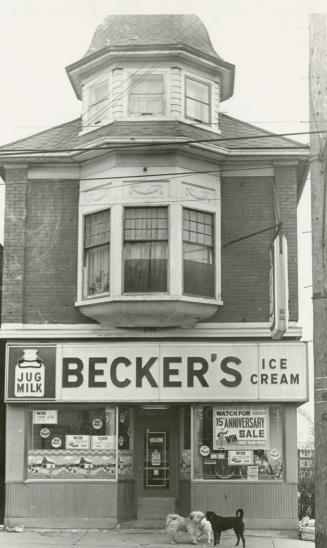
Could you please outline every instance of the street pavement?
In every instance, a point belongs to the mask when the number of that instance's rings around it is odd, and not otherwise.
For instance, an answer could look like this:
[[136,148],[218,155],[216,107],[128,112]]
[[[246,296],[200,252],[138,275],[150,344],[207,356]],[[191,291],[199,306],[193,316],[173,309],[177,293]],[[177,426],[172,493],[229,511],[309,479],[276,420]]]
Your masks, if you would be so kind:
[[[31,548],[52,548],[56,547],[69,548],[75,547],[86,548],[135,548],[146,547],[165,548],[169,547],[168,538],[164,531],[160,530],[156,531],[140,530],[73,530],[38,530],[24,529],[22,533],[4,531],[0,533],[0,548],[20,548],[25,546]],[[315,544],[312,542],[286,538],[281,538],[277,536],[255,536],[255,532],[245,536],[246,542],[246,548],[314,548]],[[221,537],[219,548],[232,548],[235,544],[235,535],[228,533],[223,533]],[[198,544],[199,548],[209,548],[206,539],[200,540]],[[185,548],[192,545],[186,543],[180,544],[181,548]]]

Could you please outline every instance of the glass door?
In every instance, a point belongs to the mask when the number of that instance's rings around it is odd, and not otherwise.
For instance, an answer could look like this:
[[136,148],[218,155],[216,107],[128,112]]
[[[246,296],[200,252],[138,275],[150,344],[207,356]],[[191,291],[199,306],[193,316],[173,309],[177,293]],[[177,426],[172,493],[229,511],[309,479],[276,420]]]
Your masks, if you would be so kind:
[[137,417],[136,426],[136,457],[137,487],[138,497],[170,497],[175,496],[176,490],[177,478],[178,424],[174,408],[170,408],[166,410],[158,409],[153,408],[150,413],[147,409],[140,409]]

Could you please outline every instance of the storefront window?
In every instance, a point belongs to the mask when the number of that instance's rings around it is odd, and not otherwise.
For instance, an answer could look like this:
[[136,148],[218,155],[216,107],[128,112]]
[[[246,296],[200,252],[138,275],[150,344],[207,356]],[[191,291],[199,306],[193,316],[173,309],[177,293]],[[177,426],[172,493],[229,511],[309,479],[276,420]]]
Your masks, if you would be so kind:
[[49,408],[41,407],[34,407],[29,409],[28,424],[29,428],[28,443],[28,458],[27,479],[54,479],[58,480],[67,479],[116,479],[116,451],[115,408],[103,405],[96,405],[92,406],[78,405],[71,406],[63,405]]
[[248,480],[252,481],[269,480],[284,480],[283,451],[283,438],[284,426],[283,409],[279,406],[214,405],[195,407],[193,411],[193,479],[230,480]]
[[133,449],[134,445],[134,412],[133,408],[123,406],[119,406],[118,417],[118,475],[120,479],[125,478],[133,478],[133,467],[134,453]]

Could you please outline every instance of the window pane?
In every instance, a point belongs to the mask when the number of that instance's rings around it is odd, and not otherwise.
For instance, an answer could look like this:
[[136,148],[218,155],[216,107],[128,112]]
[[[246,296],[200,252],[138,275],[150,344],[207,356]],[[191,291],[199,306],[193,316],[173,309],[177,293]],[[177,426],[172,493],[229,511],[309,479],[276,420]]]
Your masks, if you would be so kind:
[[164,82],[163,75],[136,75],[131,77],[131,85],[129,95],[129,113],[136,115],[145,115],[164,114]]
[[106,292],[109,292],[109,287],[110,249],[109,245],[104,246],[99,246],[88,250],[86,263],[87,273],[87,295],[94,295]]
[[168,212],[166,207],[150,207],[146,208],[125,208],[124,249],[124,288],[125,292],[167,292],[167,284],[168,246]]
[[168,249],[167,242],[159,242],[145,242],[125,243],[124,254],[124,284],[125,292],[167,292],[167,277]]
[[87,248],[107,243],[109,243],[110,237],[110,210],[107,210],[88,215],[85,218],[85,248]]
[[214,219],[212,214],[183,208],[183,256],[184,278],[184,293],[194,295],[209,297],[215,296],[215,275],[214,252]]
[[106,210],[85,216],[84,249],[84,263],[85,267],[84,276],[84,290],[85,296],[94,295],[109,292],[110,253],[110,211]]
[[104,119],[107,113],[108,93],[108,81],[104,81],[97,84],[92,85],[89,89],[88,102],[88,108],[85,116],[87,124],[96,124],[100,122]]
[[210,123],[210,94],[209,85],[196,81],[192,79],[186,78],[186,116],[197,121],[205,123]]
[[204,103],[209,103],[209,86],[203,83],[190,79],[186,78],[186,96],[190,98],[195,99]]
[[194,100],[187,97],[186,102],[186,116],[200,122],[209,123],[209,106],[203,103]]
[[134,428],[134,408],[123,406],[119,406],[118,417],[118,474],[119,478],[129,478],[133,477],[133,468],[134,452],[133,448]]
[[72,406],[62,405],[49,408],[35,407],[29,410],[28,459],[27,475],[28,479],[72,479],[116,479],[116,443],[115,420],[115,408],[103,405],[86,406],[88,405],[76,405]]
[[[283,423],[283,408],[279,406],[264,406],[238,405],[229,406],[218,405],[219,418],[223,421],[220,430],[215,413],[215,406],[199,406],[194,409],[193,422],[193,440],[194,478],[199,479],[232,480],[251,480],[255,481],[284,480],[283,445],[284,428]],[[256,435],[253,439],[241,437],[240,432],[244,425],[244,417],[250,417],[252,426],[249,432],[255,431]],[[208,457],[201,456],[199,449],[204,445],[210,449]],[[263,432],[262,441],[258,443],[259,429]],[[222,438],[217,439],[217,434],[221,429]],[[232,409],[233,415],[225,414]]]
[[90,88],[89,93],[89,105],[93,105],[106,98],[108,91],[108,85],[106,81],[97,84],[95,84]]

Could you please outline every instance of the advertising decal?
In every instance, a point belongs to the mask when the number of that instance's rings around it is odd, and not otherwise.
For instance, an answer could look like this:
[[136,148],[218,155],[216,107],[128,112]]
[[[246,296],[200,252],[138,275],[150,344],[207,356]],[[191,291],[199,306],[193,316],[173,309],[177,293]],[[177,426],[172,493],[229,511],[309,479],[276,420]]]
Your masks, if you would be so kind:
[[238,449],[242,448],[255,449],[267,449],[269,445],[269,411],[268,407],[258,408],[259,407],[223,406],[213,408],[213,449]]

